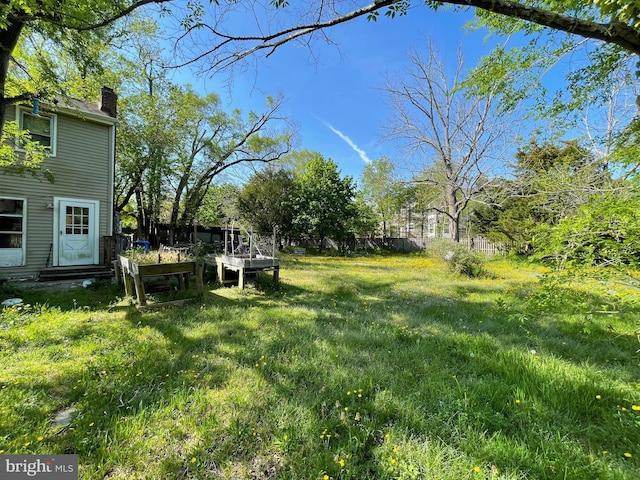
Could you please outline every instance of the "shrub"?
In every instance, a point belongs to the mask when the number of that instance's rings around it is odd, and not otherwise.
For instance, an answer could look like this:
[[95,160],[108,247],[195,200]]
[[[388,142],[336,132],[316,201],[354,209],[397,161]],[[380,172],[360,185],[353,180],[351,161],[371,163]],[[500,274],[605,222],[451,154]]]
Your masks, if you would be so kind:
[[454,273],[472,278],[476,278],[485,275],[485,271],[483,267],[483,262],[480,256],[476,253],[471,251],[466,247],[456,242],[449,240],[439,240],[430,245],[427,251],[428,255],[446,261],[449,267]]

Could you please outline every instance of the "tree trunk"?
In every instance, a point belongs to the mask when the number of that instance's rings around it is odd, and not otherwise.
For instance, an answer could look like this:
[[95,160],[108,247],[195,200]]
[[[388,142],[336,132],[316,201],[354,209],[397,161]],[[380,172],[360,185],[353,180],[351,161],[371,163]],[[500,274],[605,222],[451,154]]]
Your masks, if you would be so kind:
[[447,208],[449,223],[449,231],[450,237],[454,242],[459,242],[460,238],[459,225],[459,217],[457,201],[455,190],[452,185],[447,185],[446,190],[446,194]]
[[6,84],[10,62],[11,62],[13,52],[19,39],[24,26],[23,22],[16,21],[10,17],[6,19],[7,23],[6,29],[0,28],[0,131],[2,133],[6,119],[6,112],[9,105],[16,102],[16,98],[6,98]]

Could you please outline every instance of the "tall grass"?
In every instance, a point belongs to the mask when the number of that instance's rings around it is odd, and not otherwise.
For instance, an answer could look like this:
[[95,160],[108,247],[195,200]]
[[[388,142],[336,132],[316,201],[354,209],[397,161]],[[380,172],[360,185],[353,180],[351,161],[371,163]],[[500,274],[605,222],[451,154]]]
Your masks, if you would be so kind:
[[[48,298],[40,291],[19,292],[31,306],[3,310],[0,322],[0,449],[3,453],[78,453],[82,479],[566,479],[640,479],[640,396],[637,329],[639,307],[626,285],[571,285],[558,299],[550,286],[537,284],[541,270],[504,261],[488,263],[489,278],[472,280],[451,275],[443,263],[417,256],[282,259],[281,284],[273,287],[268,277],[260,278],[257,287],[241,291],[236,288],[211,289],[200,304],[143,313],[114,299],[123,294],[107,285],[71,291]],[[53,424],[56,413],[71,408],[74,414],[70,425]]]

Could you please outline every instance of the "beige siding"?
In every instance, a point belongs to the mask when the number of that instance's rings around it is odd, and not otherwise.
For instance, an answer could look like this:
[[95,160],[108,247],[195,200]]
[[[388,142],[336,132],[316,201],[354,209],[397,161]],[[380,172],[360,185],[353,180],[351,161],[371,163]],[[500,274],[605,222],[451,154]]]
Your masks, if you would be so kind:
[[[0,267],[0,277],[19,277],[34,276],[46,266],[54,236],[53,227],[54,210],[48,207],[53,204],[53,197],[63,197],[99,201],[100,205],[99,218],[100,262],[103,262],[103,237],[110,234],[113,205],[111,195],[111,183],[113,179],[112,150],[113,129],[110,125],[95,123],[87,119],[77,118],[57,112],[57,156],[46,160],[46,167],[50,169],[54,176],[54,184],[42,179],[4,175],[0,175],[0,196],[22,197],[27,199],[26,226],[26,267]],[[10,111],[7,118],[14,118],[14,113]],[[53,253],[49,259],[50,267],[53,257]]]

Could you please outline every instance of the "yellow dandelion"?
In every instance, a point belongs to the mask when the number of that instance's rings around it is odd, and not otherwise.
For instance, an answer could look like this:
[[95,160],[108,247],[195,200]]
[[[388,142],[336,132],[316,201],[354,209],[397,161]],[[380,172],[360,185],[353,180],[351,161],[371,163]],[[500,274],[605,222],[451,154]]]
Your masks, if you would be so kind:
[[394,458],[392,458],[391,457],[390,462],[392,465],[396,463],[398,461]]
[[191,459],[191,463],[195,463],[196,461],[196,457],[192,457]]
[[94,426],[94,422],[92,422],[89,424],[89,428],[90,427]]
[[385,438],[387,438],[387,440],[390,436],[390,434],[389,433],[385,433]]
[[627,412],[627,408],[623,407],[622,406],[621,411],[625,412],[626,410]]
[[640,406],[638,405],[632,405],[632,410],[636,411],[640,411]]
[[628,458],[632,458],[632,454],[629,452],[625,452],[624,455],[624,457]]
[[0,450],[0,454],[4,454],[5,451],[4,450]]
[[338,462],[341,468],[344,468],[345,464],[345,460],[340,458]]
[[37,441],[39,442],[43,441],[44,437],[43,436],[39,436],[38,438],[37,436]]
[[323,477],[323,480],[329,480],[330,478],[329,476],[325,474]]
[[348,411],[349,409],[349,407],[344,407],[344,411]]
[[351,391],[349,391],[348,390],[347,395],[351,395]]
[[520,399],[516,399],[515,402],[516,404],[520,404],[521,402],[521,400]]
[[26,444],[25,442],[23,446],[25,447],[28,447],[31,443],[32,442],[26,442]]
[[481,468],[477,466],[476,465],[473,469],[474,473],[479,473],[481,472]]
[[599,400],[602,398],[601,395],[597,394],[595,398]]

